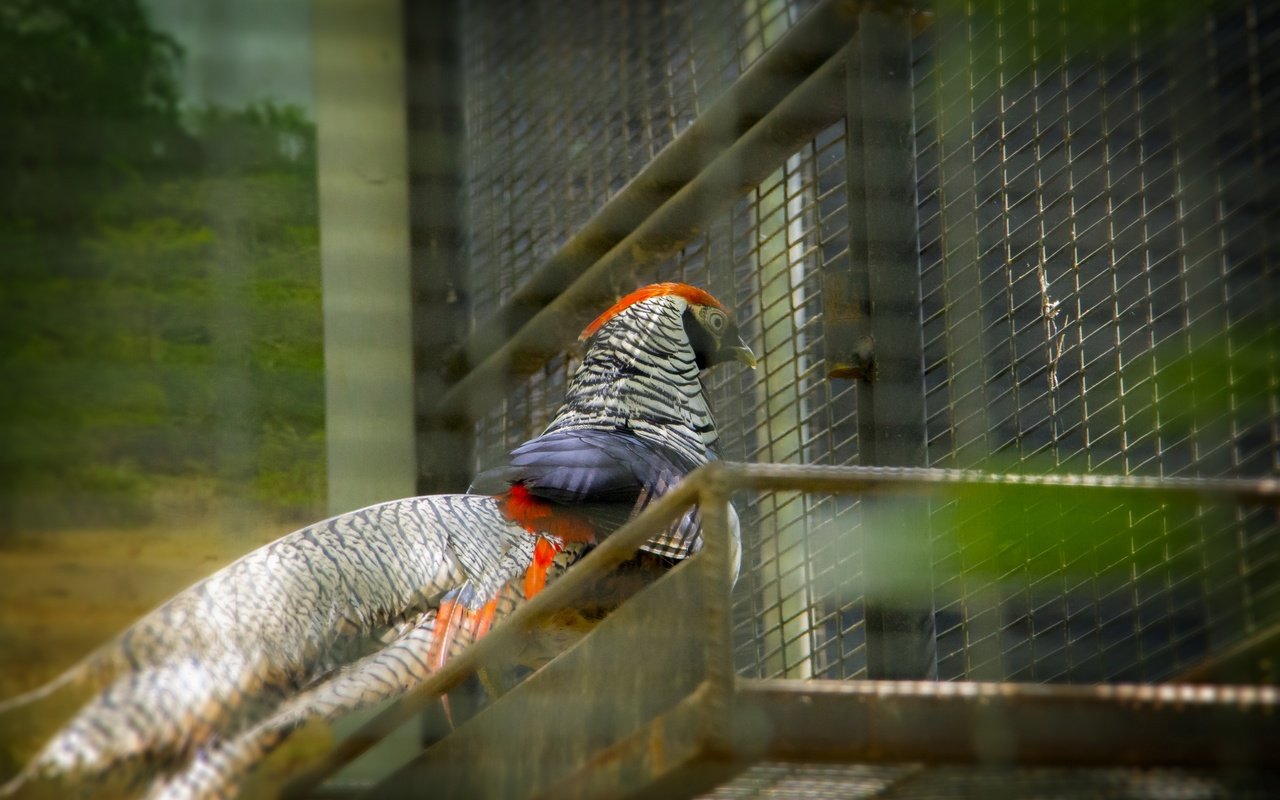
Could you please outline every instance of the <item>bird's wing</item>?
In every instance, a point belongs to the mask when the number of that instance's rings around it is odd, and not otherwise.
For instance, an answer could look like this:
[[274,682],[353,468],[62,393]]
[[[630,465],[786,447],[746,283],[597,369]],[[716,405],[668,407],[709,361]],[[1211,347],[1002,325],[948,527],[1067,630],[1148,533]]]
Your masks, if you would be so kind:
[[[587,519],[600,538],[617,528],[671,488],[698,465],[681,454],[623,430],[582,429],[558,431],[535,438],[512,451],[505,466],[480,473],[470,491],[498,495],[509,493],[515,487],[546,508]],[[651,539],[642,550],[676,559],[684,558],[701,548],[701,534],[695,511]]]

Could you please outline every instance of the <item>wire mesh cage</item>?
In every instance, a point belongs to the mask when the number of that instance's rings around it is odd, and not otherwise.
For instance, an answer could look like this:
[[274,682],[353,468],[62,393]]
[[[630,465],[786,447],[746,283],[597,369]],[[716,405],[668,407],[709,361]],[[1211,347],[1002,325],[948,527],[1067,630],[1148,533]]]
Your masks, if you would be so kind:
[[[280,645],[215,714],[198,700],[189,722],[131,725],[170,702],[162,689],[114,735],[147,671],[129,650],[157,614],[117,638],[122,672],[69,726],[148,753],[166,749],[153,790],[183,774],[236,783],[308,715],[330,718],[393,696],[396,702],[292,739],[240,789],[296,797],[361,793],[482,797],[1280,797],[1280,291],[1274,233],[1279,11],[1264,0],[659,0],[292,3],[284,16],[246,2],[196,13],[154,0],[126,0],[87,12],[74,2],[16,5],[0,27],[21,65],[7,97],[30,112],[2,151],[17,177],[0,233],[18,261],[5,287],[14,351],[5,486],[0,567],[11,578],[0,651],[0,769],[22,788],[95,756],[26,756],[71,696],[55,693],[111,654],[26,692],[61,650],[84,652],[168,590],[245,548],[270,514],[310,523],[327,500],[334,546],[373,544],[377,564],[275,566],[226,592],[232,661],[264,633],[235,604],[273,585],[339,643],[301,647],[303,666],[274,668]],[[638,506],[558,549],[559,527],[516,518],[522,493],[488,470],[548,426],[583,356],[582,327],[624,293],[660,280],[695,284],[725,303],[754,353],[700,376],[719,425],[715,457],[679,482],[645,483]],[[494,544],[481,530],[422,543],[368,532],[370,501],[432,509],[464,492],[517,542],[476,568],[450,548]],[[305,108],[245,99],[270,90],[268,53],[306,71]],[[405,549],[439,555],[443,578],[410,576],[397,600],[365,599],[396,579]],[[684,518],[701,525],[700,551],[670,557],[636,550]],[[476,585],[499,558],[501,570],[531,568],[476,610]],[[110,513],[130,525],[56,538],[45,534]],[[307,612],[331,584],[351,614]],[[182,639],[172,654],[197,675],[211,676]],[[123,547],[117,563],[83,542]],[[373,746],[377,756],[327,780]],[[114,111],[104,86],[131,98]]]
[[[734,311],[761,363],[755,374],[713,372],[706,379],[721,430],[720,457],[729,461],[838,466],[959,468],[1006,476],[1071,474],[1165,479],[1268,478],[1280,454],[1276,262],[1269,212],[1280,178],[1275,156],[1277,9],[1253,0],[1183,5],[941,1],[920,6],[739,0],[715,3],[464,3],[458,24],[465,148],[469,336],[454,395],[504,341],[518,379],[462,415],[477,468],[494,462],[548,423],[575,361],[569,335],[529,345],[538,321],[520,305],[590,284],[603,297],[658,279],[703,285]],[[901,498],[753,488],[734,496],[744,533],[744,569],[732,593],[732,666],[741,680],[910,678],[1076,684],[1239,679],[1272,682],[1280,602],[1280,543],[1274,504],[1236,499],[1173,504],[1096,493],[1015,492],[983,485],[950,496]],[[826,780],[823,767],[761,764],[711,796],[876,796],[908,777],[919,796],[975,796],[1008,779],[1007,793],[1118,796],[1173,796],[1199,785],[1207,796],[1272,789],[1195,773],[929,772],[874,766]],[[750,102],[770,81],[787,85],[769,105]],[[677,206],[691,217],[675,227],[665,215]]]
[[[909,97],[910,140],[896,143],[912,170],[911,207],[869,208],[885,179],[868,173],[864,127],[894,123],[867,91],[849,97],[858,135],[851,142],[846,119],[834,119],[669,260],[638,264],[612,281],[619,288],[658,278],[704,284],[736,310],[762,357],[761,375],[711,377],[727,459],[794,463],[918,465],[1161,476],[1267,475],[1275,468],[1273,257],[1263,216],[1275,172],[1264,134],[1269,116],[1265,45],[1275,26],[1274,11],[1249,3],[1209,5],[1168,15],[1144,5],[1092,25],[1079,11],[1016,3],[940,5],[913,15],[909,38],[894,43],[911,72],[883,90]],[[468,201],[476,315],[510,297],[528,264],[543,261],[807,10],[802,3],[634,6],[623,21],[601,7],[519,7],[534,32],[512,43],[489,11],[464,12],[469,140]],[[1275,621],[1274,515],[1262,508],[1220,514],[1085,507],[1022,509],[1029,520],[1076,519],[1125,539],[1066,549],[1047,534],[1023,543],[1034,569],[998,575],[973,558],[982,547],[956,541],[954,504],[921,510],[934,535],[917,553],[932,565],[939,677],[1079,681],[1167,678]],[[794,495],[748,497],[740,509],[753,536],[739,596],[742,673],[756,676],[865,677],[860,528],[864,513],[858,502]],[[909,378],[896,387],[924,417],[912,422],[924,448],[905,460],[864,446],[868,430],[901,425],[893,407],[875,406],[856,376],[832,377],[859,345],[856,332],[832,318],[832,300],[884,213],[910,214],[914,253],[915,285],[871,300],[899,313]],[[564,355],[550,360],[476,425],[478,463],[495,460],[546,424],[571,364]],[[980,510],[966,526],[998,531],[1001,521]],[[1105,22],[1106,38],[1083,47]]]

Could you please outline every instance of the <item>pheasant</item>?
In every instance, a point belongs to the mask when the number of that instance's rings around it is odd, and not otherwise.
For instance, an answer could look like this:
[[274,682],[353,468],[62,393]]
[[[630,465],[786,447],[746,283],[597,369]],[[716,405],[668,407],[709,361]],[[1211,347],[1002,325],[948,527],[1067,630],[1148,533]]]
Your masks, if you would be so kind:
[[[730,360],[756,365],[729,312],[707,292],[685,284],[660,283],[627,294],[584,329],[585,352],[554,419],[542,434],[513,450],[504,464],[479,474],[469,493],[425,496],[385,502],[307,526],[253,551],[175,596],[46,686],[0,704],[0,713],[76,682],[101,689],[1,791],[6,795],[38,777],[87,782],[123,774],[143,787],[147,797],[232,797],[255,764],[301,724],[312,718],[330,719],[408,691],[560,574],[587,551],[698,466],[715,458],[717,432],[700,378],[703,370]],[[634,562],[620,568],[615,603],[653,575],[702,548],[696,509],[645,544]],[[584,627],[604,612],[581,608]]]

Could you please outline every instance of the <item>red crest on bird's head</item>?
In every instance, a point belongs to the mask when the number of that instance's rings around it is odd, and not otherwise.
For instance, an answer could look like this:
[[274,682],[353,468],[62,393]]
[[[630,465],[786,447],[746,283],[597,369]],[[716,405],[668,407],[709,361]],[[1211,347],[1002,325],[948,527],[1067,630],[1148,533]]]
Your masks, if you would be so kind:
[[687,284],[668,282],[648,285],[631,292],[620,299],[585,328],[579,338],[583,341],[587,340],[612,318],[634,304],[654,297],[674,295],[682,297],[690,303],[696,305],[711,306],[726,311],[723,305],[705,290]]

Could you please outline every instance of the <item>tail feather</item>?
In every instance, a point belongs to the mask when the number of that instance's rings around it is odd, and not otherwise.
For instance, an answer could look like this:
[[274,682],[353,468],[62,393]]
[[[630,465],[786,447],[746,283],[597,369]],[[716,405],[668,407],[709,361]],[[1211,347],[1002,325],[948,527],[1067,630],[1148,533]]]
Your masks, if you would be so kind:
[[[64,671],[56,677],[40,686],[15,696],[0,701],[0,715],[7,714],[45,699],[68,687],[80,685],[90,685],[102,679],[102,660],[99,653],[94,653]],[[39,776],[45,768],[36,757],[30,761],[16,774],[0,786],[0,798],[12,797],[23,787]]]
[[0,716],[22,707],[32,704],[52,695],[68,685],[87,682],[92,671],[92,665],[88,659],[74,665],[53,679],[38,687],[10,698],[0,701]]
[[[338,669],[324,679],[282,702],[268,718],[233,737],[214,739],[194,754],[180,769],[152,783],[144,800],[185,800],[233,797],[250,772],[295,730],[312,719],[331,721],[356,710],[399,696],[423,682],[447,657],[474,639],[472,627],[464,624],[470,616],[462,611],[428,610],[398,628],[398,635],[386,642],[386,647]],[[441,640],[448,629],[446,652],[441,654]]]
[[[35,702],[69,685],[88,681],[100,690],[3,790],[11,794],[34,778],[101,779],[118,775],[142,777],[176,768],[211,742],[231,739],[271,715],[283,701],[357,657],[365,646],[474,572],[500,557],[505,541],[526,535],[501,517],[495,501],[487,497],[446,495],[393,501],[335,517],[291,533],[247,555],[191,587],[139,620],[119,637],[45,686],[4,701],[0,709],[7,712]],[[454,532],[473,527],[495,533],[463,548],[453,546]]]
[[416,686],[529,598],[525,575],[537,559],[540,572],[553,580],[589,547],[582,543],[561,543],[535,558],[540,540],[503,517],[496,499],[481,495],[447,495],[395,501],[337,517],[290,534],[220,570],[146,616],[118,638],[44,686],[0,703],[0,713],[28,705],[76,683],[92,683],[99,691],[0,792],[4,798],[36,779],[100,780],[150,780],[149,797],[232,797],[247,774],[295,729],[311,719],[331,719],[398,695]]
[[296,729],[311,720],[333,721],[349,713],[401,695],[422,683],[429,675],[487,633],[492,625],[512,613],[524,600],[522,575],[509,580],[495,597],[474,610],[460,598],[464,596],[474,602],[479,595],[462,589],[448,593],[458,600],[442,602],[440,609],[429,609],[399,625],[385,640],[386,647],[341,667],[322,680],[282,702],[266,720],[232,737],[214,739],[194,754],[180,769],[153,782],[144,800],[185,800],[232,797],[251,771]]

